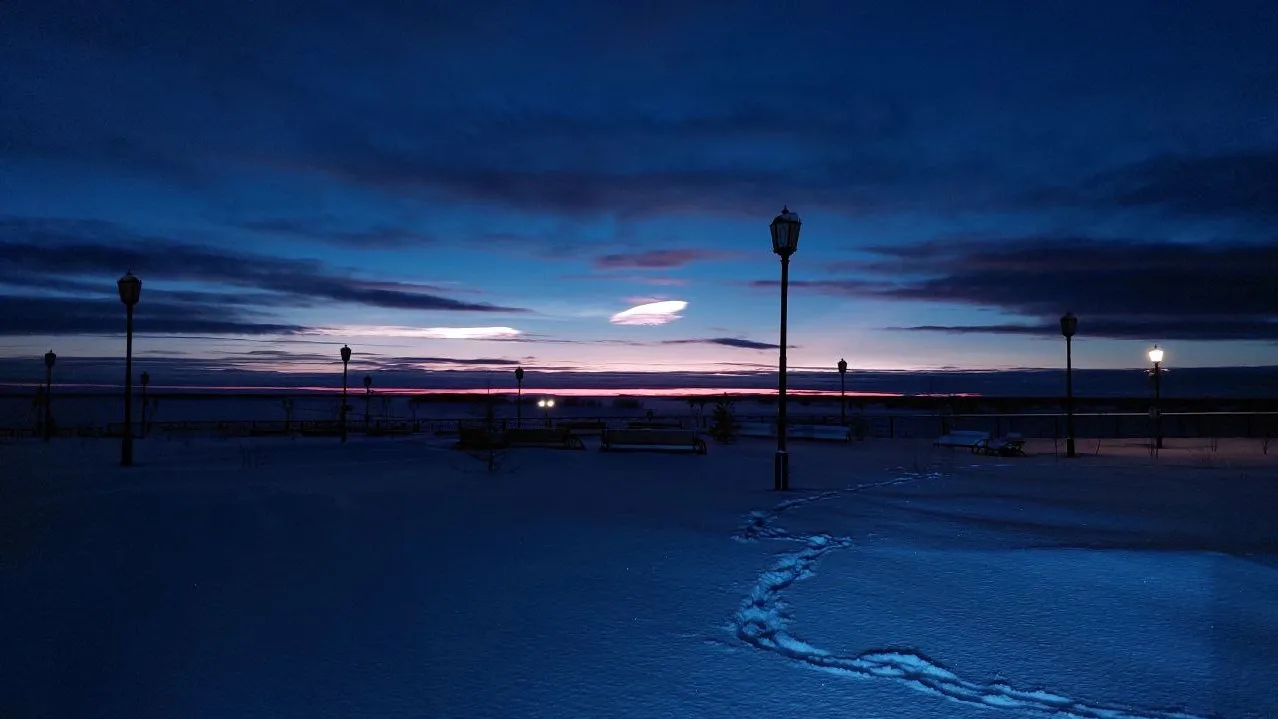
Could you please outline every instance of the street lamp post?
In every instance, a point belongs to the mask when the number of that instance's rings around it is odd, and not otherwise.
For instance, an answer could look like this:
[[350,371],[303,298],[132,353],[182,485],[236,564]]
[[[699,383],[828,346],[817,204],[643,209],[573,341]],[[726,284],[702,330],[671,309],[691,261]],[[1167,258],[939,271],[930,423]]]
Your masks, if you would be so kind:
[[347,441],[347,425],[346,421],[347,409],[348,371],[348,366],[351,356],[351,349],[344,345],[340,352],[340,356],[343,363],[342,394],[342,405],[339,413],[340,417],[340,439],[343,444]]
[[845,385],[845,376],[847,369],[847,364],[845,359],[840,359],[837,365],[840,378],[841,416],[841,425],[847,427],[846,412]]
[[50,440],[52,432],[51,407],[51,373],[56,360],[56,354],[51,350],[44,355],[44,362],[46,369],[46,381],[43,407],[44,405],[43,430],[43,439],[46,443]]
[[1156,345],[1148,352],[1148,359],[1154,364],[1149,372],[1152,376],[1154,385],[1154,406],[1153,411],[1155,426],[1155,449],[1163,449],[1163,441],[1160,400],[1160,380],[1162,371],[1161,364],[1164,358],[1164,351]]
[[1060,318],[1061,333],[1066,339],[1067,358],[1066,375],[1066,401],[1067,423],[1066,429],[1067,439],[1066,456],[1070,458],[1076,457],[1075,440],[1074,401],[1072,386],[1072,337],[1076,334],[1077,326],[1077,318],[1071,313],[1067,313]]
[[798,215],[783,207],[781,214],[774,218],[770,226],[773,250],[780,258],[781,270],[780,333],[778,390],[777,450],[774,459],[774,490],[789,490],[789,458],[786,444],[788,429],[786,414],[786,379],[787,325],[789,265],[790,258],[797,250],[801,221]]
[[549,429],[551,426],[551,422],[549,412],[555,405],[555,401],[552,399],[543,399],[538,401],[538,406],[543,409],[545,425]]
[[143,371],[140,376],[142,391],[142,412],[140,426],[141,437],[145,438],[148,432],[147,415],[148,406],[147,389],[150,378],[148,371]]
[[525,373],[522,367],[517,367],[514,372],[517,383],[517,428],[522,428],[522,382]]
[[371,375],[366,374],[363,379],[363,383],[366,391],[365,399],[366,397],[365,420],[365,433],[368,433],[370,422],[370,412],[371,390],[372,380]]
[[126,307],[126,360],[124,410],[124,425],[121,455],[121,466],[130,467],[133,463],[132,403],[132,355],[133,315],[134,309],[140,298],[142,282],[129,271],[117,281],[118,292],[121,300]]

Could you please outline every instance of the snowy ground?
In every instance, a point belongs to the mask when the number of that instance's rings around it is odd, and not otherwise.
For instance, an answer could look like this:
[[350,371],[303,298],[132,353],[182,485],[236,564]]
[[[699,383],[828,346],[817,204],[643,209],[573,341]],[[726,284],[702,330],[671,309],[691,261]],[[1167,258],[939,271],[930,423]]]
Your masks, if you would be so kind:
[[771,493],[771,450],[766,440],[711,447],[708,457],[518,449],[506,455],[498,472],[433,440],[150,441],[138,444],[138,467],[121,471],[114,441],[0,445],[5,470],[0,488],[0,717],[707,717],[953,719],[1008,716],[1098,719],[1278,718],[1278,549],[1273,512],[1278,493],[1278,458],[1246,444],[1170,449],[1155,460],[1141,447],[1116,445],[1070,462],[1055,459],[1050,441],[1020,459],[980,458],[909,442],[795,446],[795,492]]

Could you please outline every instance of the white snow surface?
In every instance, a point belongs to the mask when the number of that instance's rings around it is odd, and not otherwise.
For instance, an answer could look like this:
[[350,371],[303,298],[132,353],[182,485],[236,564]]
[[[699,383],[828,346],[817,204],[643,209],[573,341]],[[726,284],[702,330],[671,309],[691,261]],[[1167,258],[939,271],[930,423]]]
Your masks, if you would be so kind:
[[654,717],[934,719],[1045,717],[1056,719],[1253,719],[1278,717],[1278,543],[1275,539],[1278,463],[1259,454],[1225,460],[1134,452],[1082,457],[983,458],[906,441],[792,446],[794,492],[771,492],[772,448],[766,440],[711,446],[707,456],[587,451],[511,450],[491,474],[483,462],[436,440],[149,440],[137,442],[137,467],[118,468],[118,444],[104,440],[0,445],[0,717]]

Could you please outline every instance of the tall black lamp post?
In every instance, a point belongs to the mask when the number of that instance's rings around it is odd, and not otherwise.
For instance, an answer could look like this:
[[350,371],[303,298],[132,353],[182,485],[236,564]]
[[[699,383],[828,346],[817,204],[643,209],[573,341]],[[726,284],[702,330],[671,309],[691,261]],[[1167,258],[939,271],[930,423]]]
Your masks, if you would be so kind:
[[366,397],[365,420],[365,432],[367,435],[370,423],[370,412],[371,390],[372,380],[371,375],[366,374],[363,379],[363,383],[366,391],[365,399]]
[[43,439],[46,443],[50,440],[52,432],[51,407],[51,373],[56,360],[56,354],[51,350],[44,355],[44,362],[46,369],[46,381],[44,399],[44,406]]
[[340,412],[340,438],[342,443],[347,442],[347,425],[346,421],[347,411],[348,367],[351,356],[351,349],[347,346],[343,346],[340,351],[341,359],[343,363],[342,394],[342,404]]
[[121,456],[121,466],[130,467],[133,463],[132,403],[132,351],[133,317],[134,308],[140,299],[142,282],[129,271],[117,283],[120,299],[126,307],[126,361],[124,407],[124,425]]
[[517,427],[522,429],[522,382],[525,373],[522,367],[517,367],[514,372],[517,383]]
[[788,431],[786,415],[786,371],[788,290],[788,272],[790,258],[797,250],[801,221],[798,215],[783,207],[781,214],[774,218],[770,226],[773,250],[780,258],[781,272],[780,333],[778,399],[777,449],[774,459],[774,490],[789,490],[789,460],[786,443]]
[[143,371],[140,376],[142,392],[142,412],[140,426],[140,430],[141,436],[145,438],[148,432],[147,415],[148,406],[147,389],[150,378],[148,371]]
[[1075,442],[1074,401],[1072,386],[1072,337],[1076,334],[1077,326],[1077,317],[1068,312],[1060,318],[1061,333],[1066,338],[1066,403],[1067,423],[1066,427],[1067,439],[1066,456],[1070,458],[1076,457]]
[[845,359],[840,359],[837,364],[837,368],[840,376],[841,417],[841,425],[847,427],[846,412],[845,387],[845,376],[847,369],[847,364]]
[[1164,351],[1156,345],[1148,351],[1148,358],[1154,364],[1149,372],[1153,379],[1154,389],[1154,401],[1153,414],[1155,425],[1155,446],[1158,450],[1163,448],[1163,440],[1161,416],[1160,381],[1162,371],[1161,364],[1164,358]]

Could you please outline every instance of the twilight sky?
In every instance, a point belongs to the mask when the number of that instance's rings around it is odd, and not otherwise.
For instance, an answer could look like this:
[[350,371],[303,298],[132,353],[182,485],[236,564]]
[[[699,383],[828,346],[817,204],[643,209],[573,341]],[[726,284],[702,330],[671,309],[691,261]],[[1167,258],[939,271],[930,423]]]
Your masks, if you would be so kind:
[[0,8],[0,358],[35,357],[51,347],[65,357],[119,357],[124,314],[113,282],[130,268],[144,281],[135,352],[195,367],[308,371],[331,366],[346,341],[362,367],[721,371],[769,368],[775,363],[779,268],[766,226],[785,203],[805,224],[791,274],[791,366],[895,369],[1053,367],[1062,363],[1057,317],[1068,309],[1081,317],[1075,359],[1080,368],[1135,367],[1154,341],[1166,346],[1169,366],[1278,365],[1278,13],[1271,0],[1210,2],[805,2],[445,2],[3,0]]

